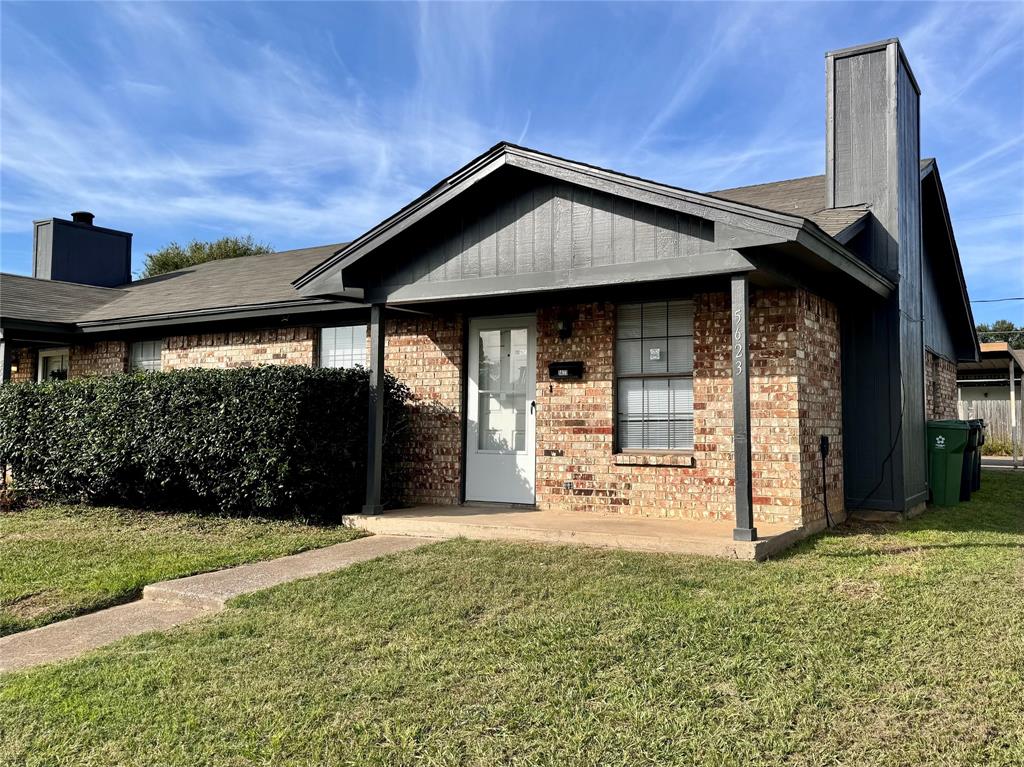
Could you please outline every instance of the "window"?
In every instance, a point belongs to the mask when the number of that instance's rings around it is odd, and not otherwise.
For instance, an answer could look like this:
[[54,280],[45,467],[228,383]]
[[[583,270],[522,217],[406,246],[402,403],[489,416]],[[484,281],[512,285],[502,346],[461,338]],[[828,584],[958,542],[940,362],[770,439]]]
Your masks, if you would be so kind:
[[617,405],[617,442],[619,450],[691,450],[694,444],[693,425],[693,328],[694,306],[693,301],[669,301],[618,306],[616,347]]
[[159,340],[134,342],[131,346],[130,366],[131,372],[152,372],[161,370],[161,352],[163,341]]
[[347,368],[365,365],[367,329],[365,325],[356,325],[322,329],[320,347],[320,366],[326,368]]
[[39,352],[38,371],[38,381],[63,380],[68,378],[69,352],[68,348],[42,350]]

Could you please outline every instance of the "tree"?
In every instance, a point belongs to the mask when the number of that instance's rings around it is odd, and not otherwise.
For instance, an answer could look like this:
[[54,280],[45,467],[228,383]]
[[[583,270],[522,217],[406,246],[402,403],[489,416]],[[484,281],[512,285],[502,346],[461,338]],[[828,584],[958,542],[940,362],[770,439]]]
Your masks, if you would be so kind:
[[1012,321],[1001,319],[990,324],[981,323],[977,326],[980,342],[1008,342],[1012,349],[1024,349],[1024,325],[1016,326]]
[[147,278],[211,261],[272,253],[273,249],[269,245],[256,242],[250,234],[243,237],[227,236],[212,242],[193,240],[186,246],[181,246],[175,241],[158,250],[147,254],[141,278]]

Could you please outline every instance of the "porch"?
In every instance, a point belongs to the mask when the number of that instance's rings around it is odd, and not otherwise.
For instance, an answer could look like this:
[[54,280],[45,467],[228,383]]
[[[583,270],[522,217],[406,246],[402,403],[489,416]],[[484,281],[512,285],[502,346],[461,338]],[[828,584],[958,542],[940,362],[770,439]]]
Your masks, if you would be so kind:
[[343,516],[344,525],[383,535],[400,535],[444,539],[463,537],[476,540],[500,540],[584,546],[664,553],[706,555],[733,559],[762,561],[780,552],[818,530],[816,526],[793,526],[758,522],[758,538],[752,541],[734,540],[732,522],[681,518],[651,518],[609,513],[586,513],[478,505],[457,506],[420,506],[392,511],[385,514],[358,514]]

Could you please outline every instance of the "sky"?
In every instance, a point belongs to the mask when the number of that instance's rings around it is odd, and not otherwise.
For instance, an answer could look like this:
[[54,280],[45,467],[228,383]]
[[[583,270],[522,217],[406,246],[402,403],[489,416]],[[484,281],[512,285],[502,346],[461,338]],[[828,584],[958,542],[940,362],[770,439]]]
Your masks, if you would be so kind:
[[[145,254],[170,242],[249,234],[279,250],[351,240],[501,139],[700,192],[824,172],[824,52],[898,35],[922,90],[922,156],[937,156],[972,300],[1024,296],[1024,3],[489,4],[391,3],[1,3],[0,8],[0,270],[31,274],[32,221],[86,209],[96,214],[96,224],[133,232],[133,269],[139,272]],[[1024,302],[973,304],[978,322],[1007,318],[1024,325]]]

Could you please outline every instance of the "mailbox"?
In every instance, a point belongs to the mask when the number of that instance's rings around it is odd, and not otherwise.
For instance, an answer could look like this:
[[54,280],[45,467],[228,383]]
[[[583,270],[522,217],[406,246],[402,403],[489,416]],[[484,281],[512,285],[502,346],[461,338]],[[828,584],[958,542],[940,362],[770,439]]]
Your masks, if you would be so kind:
[[579,380],[583,378],[584,369],[584,365],[582,361],[571,361],[567,362],[554,362],[549,364],[549,375],[552,380]]

